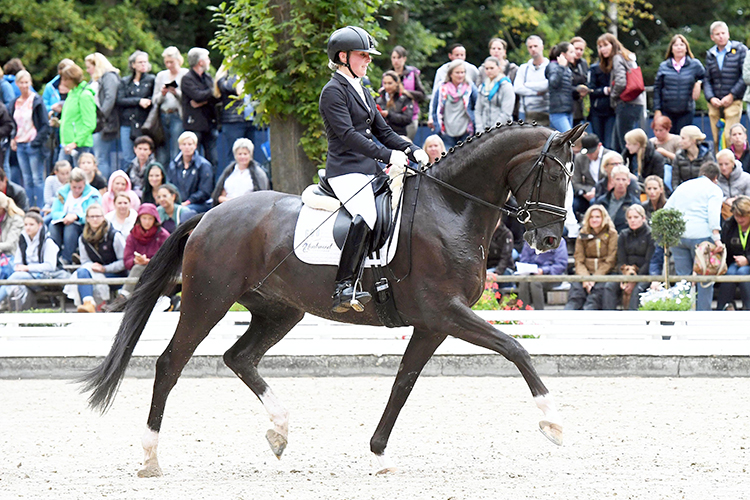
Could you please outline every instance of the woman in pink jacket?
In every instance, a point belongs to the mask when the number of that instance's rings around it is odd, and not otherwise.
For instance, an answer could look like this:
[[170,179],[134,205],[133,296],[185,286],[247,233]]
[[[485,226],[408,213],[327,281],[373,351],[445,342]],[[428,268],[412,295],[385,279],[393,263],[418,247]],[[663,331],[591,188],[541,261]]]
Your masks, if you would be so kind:
[[131,208],[137,210],[142,202],[137,194],[132,189],[132,184],[128,174],[123,171],[118,169],[110,175],[108,185],[108,191],[102,197],[102,204],[105,214],[115,210],[115,199],[116,195],[123,192],[127,194],[131,201]]

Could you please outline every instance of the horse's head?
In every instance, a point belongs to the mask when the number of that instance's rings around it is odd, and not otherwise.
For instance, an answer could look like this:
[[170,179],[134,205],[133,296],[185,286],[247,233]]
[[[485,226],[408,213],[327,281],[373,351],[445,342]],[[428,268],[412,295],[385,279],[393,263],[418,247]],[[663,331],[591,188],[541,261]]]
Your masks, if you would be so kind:
[[508,179],[519,206],[517,218],[527,227],[523,237],[532,248],[541,251],[557,248],[562,237],[566,214],[565,201],[573,167],[571,146],[583,133],[587,124],[581,124],[565,133],[551,132],[543,145],[539,145],[540,151],[533,165],[519,168],[514,168]]

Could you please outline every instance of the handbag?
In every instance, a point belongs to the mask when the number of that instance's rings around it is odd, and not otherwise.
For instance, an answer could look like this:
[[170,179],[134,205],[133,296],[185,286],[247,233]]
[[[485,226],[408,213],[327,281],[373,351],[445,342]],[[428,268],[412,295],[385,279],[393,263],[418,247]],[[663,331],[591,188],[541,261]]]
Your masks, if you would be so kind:
[[165,143],[165,137],[161,121],[160,105],[153,105],[146,119],[140,129],[142,134],[148,135],[154,142],[157,147]]
[[619,97],[622,101],[627,102],[635,100],[645,89],[641,68],[637,66],[634,68],[628,68],[626,76],[626,86]]
[[696,245],[693,272],[698,275],[714,275],[719,276],[725,274],[727,271],[726,257],[727,251],[725,246],[720,253],[716,251],[716,245],[709,241],[704,241]]

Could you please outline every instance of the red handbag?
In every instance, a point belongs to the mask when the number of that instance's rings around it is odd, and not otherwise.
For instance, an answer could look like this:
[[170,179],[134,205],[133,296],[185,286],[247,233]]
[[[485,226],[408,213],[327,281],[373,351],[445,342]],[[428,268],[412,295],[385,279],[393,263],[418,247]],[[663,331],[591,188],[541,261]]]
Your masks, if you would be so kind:
[[625,88],[619,97],[622,101],[627,102],[633,101],[635,99],[645,90],[645,87],[640,66],[636,66],[635,68],[628,69],[627,73],[626,86]]

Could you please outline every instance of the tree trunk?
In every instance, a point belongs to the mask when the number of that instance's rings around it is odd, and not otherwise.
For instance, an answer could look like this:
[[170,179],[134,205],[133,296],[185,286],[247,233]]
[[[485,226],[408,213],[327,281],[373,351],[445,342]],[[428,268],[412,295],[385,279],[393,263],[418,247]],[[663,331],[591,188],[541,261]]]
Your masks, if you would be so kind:
[[293,116],[272,116],[270,120],[271,165],[274,190],[292,194],[300,194],[312,181],[317,169],[304,152],[299,142],[303,134],[303,127]]
[[669,247],[664,246],[664,280],[666,289],[669,289],[670,285],[669,278],[669,262],[670,254]]
[[618,19],[618,6],[617,2],[610,1],[607,9],[607,13],[609,20],[608,31],[614,35],[617,36],[618,29],[617,25]]

